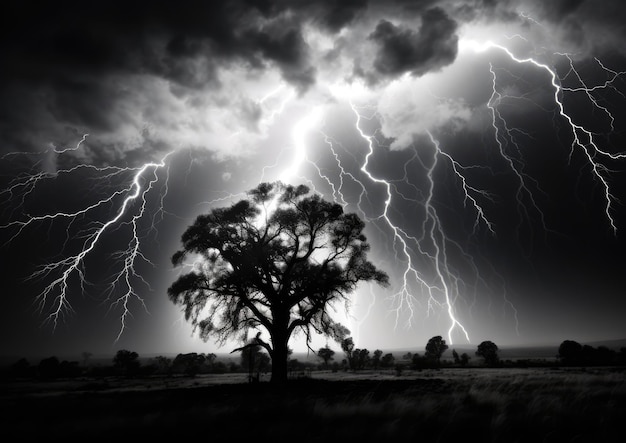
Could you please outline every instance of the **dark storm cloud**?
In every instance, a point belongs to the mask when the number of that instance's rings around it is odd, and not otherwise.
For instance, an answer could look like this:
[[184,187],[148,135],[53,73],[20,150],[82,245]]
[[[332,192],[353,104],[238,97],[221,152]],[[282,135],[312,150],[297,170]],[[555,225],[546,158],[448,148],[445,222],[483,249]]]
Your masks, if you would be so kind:
[[[220,70],[236,65],[245,67],[248,71],[278,69],[285,80],[303,92],[315,82],[315,71],[308,59],[308,49],[298,20],[288,23],[280,17],[288,12],[287,3],[266,7],[260,2],[236,1],[155,1],[151,3],[112,1],[95,4],[74,1],[42,2],[27,1],[4,1],[0,18],[0,50],[3,55],[3,68],[0,73],[0,140],[4,150],[40,150],[42,140],[33,140],[32,130],[38,128],[42,133],[42,139],[62,143],[71,139],[82,130],[97,132],[114,130],[120,119],[110,116],[124,107],[125,94],[139,93],[132,77],[148,76],[167,81],[173,94],[181,98],[196,91],[221,88]],[[350,7],[332,6],[344,12],[340,21],[328,22],[328,26],[337,27],[351,19],[356,7],[353,3]]]
[[458,48],[457,23],[452,19],[441,8],[432,8],[422,14],[422,23],[417,31],[394,24],[382,19],[371,34],[369,38],[378,44],[378,51],[375,58],[374,67],[379,75],[386,77],[394,77],[409,72],[413,75],[419,76],[431,71],[435,71],[453,62],[457,54]]
[[[195,0],[138,2],[117,0],[95,3],[74,1],[45,2],[10,0],[3,3],[0,18],[0,50],[3,56],[0,78],[0,143],[5,151],[41,150],[46,143],[66,144],[72,142],[82,133],[117,132],[115,143],[120,144],[123,136],[118,129],[122,123],[134,122],[136,133],[141,131],[142,120],[156,106],[168,106],[153,88],[166,86],[174,98],[188,101],[198,92],[219,91],[230,68],[242,69],[251,75],[273,69],[302,94],[316,83],[316,70],[304,32],[305,26],[311,26],[330,36],[349,26],[362,26],[367,13],[377,17],[417,16],[433,1],[301,0],[235,0],[205,1]],[[423,14],[424,23],[418,31],[390,28],[382,21],[372,37],[380,44],[374,75],[391,77],[407,70],[417,74],[443,66],[455,57],[454,22],[437,8]],[[111,151],[124,151],[123,147],[115,145]],[[98,143],[95,135],[90,138],[92,146]],[[112,149],[100,140],[101,149]]]
[[[213,58],[214,64],[241,61],[257,67],[259,59],[278,64],[283,72],[291,72],[299,69],[311,71],[311,67],[307,65],[306,46],[301,33],[301,23],[307,20],[334,33],[353,21],[359,12],[367,8],[367,0],[329,1],[264,1],[260,0],[176,1],[159,0],[147,3],[113,0],[95,5],[77,1],[37,2],[27,0],[3,2],[0,35],[0,46],[5,58],[3,76],[10,79],[52,81],[59,76],[66,76],[71,69],[77,75],[87,72],[103,74],[114,71],[149,73],[161,75],[192,87],[197,87],[196,81],[186,81],[194,76],[182,72],[185,68],[185,60],[201,56]],[[290,78],[300,87],[312,82],[310,76],[299,77],[292,74]],[[215,78],[214,72],[206,72],[205,82]]]
[[[558,21],[562,20],[575,11],[586,1],[584,0],[550,0],[552,1],[542,2],[541,7],[546,18],[554,21]],[[595,3],[601,3],[600,1]]]

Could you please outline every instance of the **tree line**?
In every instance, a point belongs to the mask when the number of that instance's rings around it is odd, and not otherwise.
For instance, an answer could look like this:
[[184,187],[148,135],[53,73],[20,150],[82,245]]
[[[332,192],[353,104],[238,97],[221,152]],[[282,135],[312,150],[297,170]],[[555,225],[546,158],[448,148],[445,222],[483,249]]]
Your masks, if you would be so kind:
[[[67,378],[116,376],[131,377],[162,376],[194,376],[202,374],[247,373],[250,381],[258,381],[261,374],[271,373],[271,359],[262,347],[253,343],[239,349],[239,359],[225,361],[218,359],[215,353],[179,353],[174,358],[159,356],[142,361],[138,353],[124,349],[118,350],[109,365],[91,364],[92,353],[83,352],[81,361],[60,360],[55,356],[43,358],[34,366],[24,357],[4,368],[2,373],[9,378],[36,378],[44,380]],[[483,341],[477,346],[474,356],[451,349],[450,358],[442,359],[450,348],[442,336],[433,336],[426,344],[423,352],[407,352],[397,357],[392,353],[377,349],[371,352],[366,348],[358,348],[350,336],[340,342],[344,357],[336,360],[337,352],[326,345],[315,352],[319,363],[302,362],[295,358],[289,358],[287,362],[288,372],[299,374],[312,371],[333,371],[392,370],[399,374],[404,370],[415,370],[456,367],[517,367],[530,366],[532,362],[524,359],[513,361],[500,359],[498,346],[493,341]],[[535,361],[533,366],[580,367],[593,366],[626,365],[626,346],[617,351],[604,346],[595,347],[581,344],[572,340],[564,340],[559,346],[554,361]]]

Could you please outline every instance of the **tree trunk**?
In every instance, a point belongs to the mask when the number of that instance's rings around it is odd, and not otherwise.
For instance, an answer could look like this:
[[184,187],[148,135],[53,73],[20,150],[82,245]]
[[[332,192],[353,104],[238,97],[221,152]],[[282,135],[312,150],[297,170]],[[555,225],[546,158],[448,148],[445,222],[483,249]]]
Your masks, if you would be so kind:
[[289,356],[287,352],[287,345],[274,344],[274,354],[272,357],[272,377],[270,380],[271,383],[276,384],[283,384],[287,382],[287,359]]
[[272,346],[273,350],[272,361],[272,377],[269,382],[276,384],[283,384],[287,382],[288,369],[287,364],[287,360],[289,357],[289,336],[287,335],[288,327],[288,315],[278,316],[274,315],[274,329],[272,335]]

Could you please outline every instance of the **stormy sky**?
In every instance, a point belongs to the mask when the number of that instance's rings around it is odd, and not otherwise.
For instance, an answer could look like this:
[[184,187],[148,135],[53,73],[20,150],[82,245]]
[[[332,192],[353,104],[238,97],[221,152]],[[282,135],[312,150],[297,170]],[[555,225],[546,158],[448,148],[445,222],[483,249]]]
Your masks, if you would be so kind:
[[625,144],[626,11],[619,0],[499,1],[366,1],[183,1],[171,2],[3,2],[0,17],[0,147],[2,267],[3,271],[2,352],[13,355],[77,355],[81,352],[108,353],[124,348],[146,353],[229,352],[193,336],[179,309],[167,299],[167,289],[181,271],[170,263],[182,233],[198,214],[236,201],[263,180],[303,183],[366,220],[371,260],[392,277],[389,289],[363,286],[354,294],[347,324],[358,347],[377,349],[413,348],[420,352],[429,338],[439,334],[458,346],[490,339],[500,345],[557,344],[568,338],[582,342],[626,337],[624,284],[626,215]]

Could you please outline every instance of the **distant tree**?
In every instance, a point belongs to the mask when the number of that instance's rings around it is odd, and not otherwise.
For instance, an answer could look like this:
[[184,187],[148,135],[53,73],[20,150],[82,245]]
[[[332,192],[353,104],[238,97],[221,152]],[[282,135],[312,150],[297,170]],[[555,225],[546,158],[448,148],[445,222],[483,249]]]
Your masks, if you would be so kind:
[[485,363],[489,366],[495,366],[499,362],[498,351],[498,347],[494,342],[490,341],[484,341],[479,344],[475,353],[478,356],[483,358]]
[[442,354],[449,348],[442,336],[433,336],[428,342],[425,348],[425,357],[430,360],[434,361],[439,366]]
[[59,365],[59,377],[66,377],[71,378],[79,376],[82,372],[79,365],[79,361],[70,361],[62,360]]
[[382,357],[381,362],[381,367],[386,368],[388,368],[393,366],[395,361],[395,358],[392,353],[387,353]]
[[601,345],[596,348],[595,357],[595,362],[600,365],[608,365],[613,363],[616,359],[616,352],[604,345]]
[[373,368],[376,370],[379,368],[381,362],[381,358],[383,354],[382,350],[376,349],[378,350],[375,350],[371,359],[371,363]]
[[117,351],[117,352],[113,359],[114,367],[119,371],[129,376],[136,375],[140,367],[139,355],[135,352],[124,349],[122,349]]
[[558,349],[558,358],[562,364],[567,365],[581,364],[583,360],[583,346],[579,343],[575,341],[571,340],[564,340],[560,345]]
[[468,364],[470,358],[468,354],[464,352],[460,357],[456,350],[453,350],[452,353],[454,361],[455,364],[464,367]]
[[466,353],[462,353],[460,357],[460,363],[462,367],[464,367],[468,364],[471,357]]
[[38,367],[38,372],[40,377],[48,379],[58,377],[60,372],[60,363],[59,359],[55,356],[51,356],[40,361]]
[[192,352],[193,353],[179,353],[174,359],[172,363],[172,370],[177,373],[184,373],[184,374],[192,377],[198,374],[202,369],[206,361],[206,358],[204,354]]
[[217,355],[213,353],[206,353],[205,355],[204,353],[205,359],[205,364],[211,367],[217,362]]
[[584,344],[582,347],[582,363],[586,365],[590,365],[595,363],[597,354],[596,350],[593,346]]
[[365,349],[355,349],[352,354],[353,359],[353,363],[352,368],[356,370],[361,370],[368,366],[370,361],[369,350]]
[[329,363],[333,358],[335,351],[331,349],[327,346],[320,348],[317,353],[317,356],[323,360],[323,364],[325,369],[327,369],[329,365]]
[[347,337],[342,340],[340,344],[341,348],[346,356],[347,361],[350,368],[351,369],[353,369],[353,353],[355,346],[353,339],[351,337]]
[[360,282],[374,282],[387,286],[389,277],[366,259],[370,247],[363,232],[366,224],[354,213],[345,213],[341,205],[325,201],[306,186],[292,186],[279,183],[263,183],[248,193],[248,197],[226,208],[216,208],[206,215],[200,215],[182,236],[183,248],[171,257],[174,265],[183,265],[188,255],[201,260],[201,264],[178,278],[168,290],[169,298],[183,309],[187,318],[205,341],[212,336],[222,343],[231,338],[248,337],[251,330],[264,331],[269,334],[269,342],[259,341],[272,358],[272,382],[287,382],[288,342],[295,332],[302,331],[309,342],[313,330],[340,342],[349,332],[331,317],[331,310],[335,304],[346,300]]
[[154,372],[161,374],[167,374],[170,372],[172,364],[172,359],[164,356],[157,356],[153,358]]
[[452,351],[453,360],[455,364],[460,364],[460,359],[458,354],[456,350],[454,348]]
[[9,369],[9,373],[14,377],[26,377],[31,375],[31,365],[29,361],[25,358],[21,358],[14,363],[13,363]]
[[428,365],[433,361],[428,359],[424,356],[422,356],[418,353],[417,353],[412,354],[412,355],[410,367],[415,370],[421,370],[430,366],[432,366],[432,364]]

